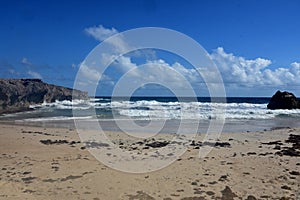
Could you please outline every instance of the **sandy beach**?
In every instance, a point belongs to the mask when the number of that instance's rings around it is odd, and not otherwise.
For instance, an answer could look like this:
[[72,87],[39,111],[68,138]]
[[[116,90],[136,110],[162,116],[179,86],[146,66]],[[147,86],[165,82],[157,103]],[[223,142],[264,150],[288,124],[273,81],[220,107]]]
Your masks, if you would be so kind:
[[[138,199],[186,199],[300,199],[300,178],[299,141],[300,129],[289,128],[258,132],[223,134],[220,139],[219,144],[204,158],[198,158],[199,149],[203,144],[197,141],[192,142],[185,154],[169,166],[155,172],[136,174],[122,172],[109,168],[94,158],[81,142],[75,130],[59,128],[49,128],[2,124],[0,126],[0,167],[1,171],[0,178],[0,199]],[[123,147],[135,151],[149,151],[160,147],[141,148],[148,144],[138,144],[142,147],[135,147],[137,143],[131,143],[122,133],[106,133],[121,143]]]

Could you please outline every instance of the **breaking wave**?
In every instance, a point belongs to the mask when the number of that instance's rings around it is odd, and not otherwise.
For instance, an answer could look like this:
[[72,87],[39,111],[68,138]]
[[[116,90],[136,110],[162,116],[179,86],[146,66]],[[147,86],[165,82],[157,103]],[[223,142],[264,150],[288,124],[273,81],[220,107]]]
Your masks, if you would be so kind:
[[32,105],[31,108],[35,111],[27,112],[28,117],[24,120],[34,120],[38,121],[49,120],[68,120],[75,119],[71,111],[75,110],[80,119],[91,119],[94,115],[101,119],[116,119],[133,118],[137,120],[174,119],[195,119],[206,120],[219,118],[230,119],[269,119],[281,117],[300,117],[300,110],[267,110],[267,103],[224,103],[202,102],[183,102],[173,101],[163,102],[155,100],[117,101],[110,101],[110,99],[102,98],[95,98],[87,100],[59,101],[51,103],[45,103],[38,105]]

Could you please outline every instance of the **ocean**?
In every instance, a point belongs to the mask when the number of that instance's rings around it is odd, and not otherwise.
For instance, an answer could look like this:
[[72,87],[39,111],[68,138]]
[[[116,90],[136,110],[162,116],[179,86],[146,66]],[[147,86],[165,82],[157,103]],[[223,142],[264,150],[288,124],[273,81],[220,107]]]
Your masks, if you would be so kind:
[[147,126],[151,121],[156,122],[164,121],[164,125],[160,132],[165,133],[174,133],[179,128],[180,122],[184,121],[185,127],[198,126],[197,133],[202,133],[206,131],[209,125],[212,120],[224,119],[225,122],[223,132],[235,132],[258,131],[284,127],[300,127],[300,109],[290,110],[268,110],[267,107],[270,98],[264,98],[228,97],[225,104],[221,99],[216,98],[213,103],[209,97],[188,98],[164,97],[132,97],[128,99],[123,97],[114,98],[106,97],[97,97],[86,100],[62,101],[58,101],[51,103],[46,103],[31,106],[32,110],[25,112],[4,115],[0,116],[0,120],[9,121],[18,124],[27,124],[41,126],[76,128],[74,124],[74,120],[86,123],[97,120],[103,130],[114,131],[120,131],[120,127],[118,127],[118,121],[126,122],[126,120],[132,120],[138,125],[139,129],[134,131],[145,131]]

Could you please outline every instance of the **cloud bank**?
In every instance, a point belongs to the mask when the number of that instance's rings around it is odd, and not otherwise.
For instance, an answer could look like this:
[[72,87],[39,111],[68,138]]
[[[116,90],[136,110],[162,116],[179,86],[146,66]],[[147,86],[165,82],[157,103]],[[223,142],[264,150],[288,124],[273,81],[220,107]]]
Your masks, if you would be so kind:
[[236,56],[230,53],[226,53],[222,47],[218,47],[211,55],[212,59],[218,67],[223,77],[225,83],[230,84],[236,84],[242,86],[248,87],[265,86],[278,86],[299,85],[300,73],[299,63],[295,62],[286,68],[279,68],[273,69],[269,68],[272,63],[271,60],[261,58],[257,58],[253,60],[249,60],[243,57]]
[[[217,66],[222,76],[227,93],[231,96],[247,96],[251,95],[264,96],[269,96],[273,94],[275,90],[279,89],[288,90],[300,88],[300,63],[296,62],[291,63],[290,66],[284,68],[282,67],[274,68],[271,60],[263,58],[249,59],[226,52],[223,47],[219,47],[210,54],[211,58]],[[183,91],[186,89],[181,86],[180,81],[179,74],[189,81],[194,88],[205,87],[203,80],[199,74],[199,71],[207,70],[206,75],[211,76],[211,80],[214,80],[214,73],[209,74],[209,69],[202,68],[202,69],[189,68],[178,62],[170,63],[162,59],[149,59],[143,64],[151,67],[139,69],[139,64],[133,62],[130,56],[123,55],[116,57],[117,59],[113,63],[114,73],[108,74],[105,75],[104,86],[106,81],[109,80],[110,88],[114,86],[122,75],[126,74],[128,82],[134,81],[138,78],[142,79],[146,82],[152,82],[156,80],[163,80]],[[99,41],[102,41],[119,32],[113,28],[109,29],[101,26],[86,28],[85,32]],[[88,66],[83,66],[81,70],[85,73],[87,78],[89,77],[94,81],[101,75],[97,74],[97,69],[93,69]],[[120,36],[118,39],[110,44],[117,50],[121,47],[126,48],[126,42]],[[178,74],[174,73],[170,74],[166,73],[166,68],[172,69],[178,72]],[[116,55],[100,55],[104,58],[109,58]]]

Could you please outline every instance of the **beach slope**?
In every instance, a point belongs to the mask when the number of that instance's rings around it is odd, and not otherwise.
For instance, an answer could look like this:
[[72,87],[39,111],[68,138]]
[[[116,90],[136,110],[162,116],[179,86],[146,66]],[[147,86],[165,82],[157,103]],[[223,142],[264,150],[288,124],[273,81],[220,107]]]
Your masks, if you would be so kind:
[[[196,141],[192,142],[186,153],[169,166],[155,172],[139,174],[133,174],[117,171],[104,165],[92,156],[81,142],[75,130],[35,127],[4,124],[0,124],[0,199],[125,199],[183,199],[286,199],[300,199],[299,189],[300,183],[300,164],[299,143],[300,129],[292,129],[288,128],[250,133],[223,134],[220,139],[219,144],[226,144],[214,147],[206,158],[198,158],[199,149],[203,143]],[[121,144],[132,151],[148,151],[160,147],[142,148],[131,148],[135,145],[127,139]],[[107,133],[112,137],[120,142],[126,138],[122,133]],[[169,136],[165,134],[161,139]]]

